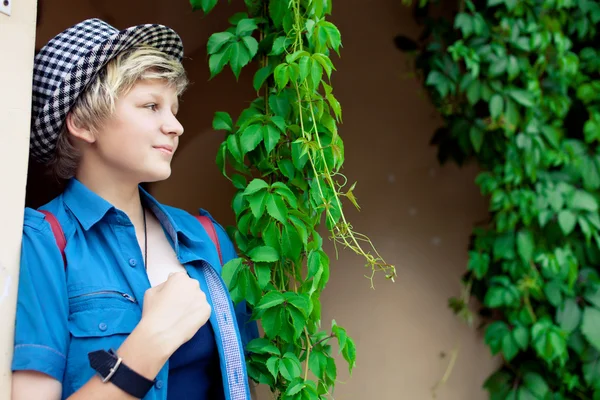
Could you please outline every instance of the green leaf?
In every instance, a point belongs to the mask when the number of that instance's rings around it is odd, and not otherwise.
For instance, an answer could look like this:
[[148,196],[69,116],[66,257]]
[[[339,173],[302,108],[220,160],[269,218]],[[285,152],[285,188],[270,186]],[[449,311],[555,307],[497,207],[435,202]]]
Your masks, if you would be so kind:
[[581,331],[586,339],[596,350],[600,350],[600,309],[593,307],[586,307],[583,312]]
[[569,333],[575,331],[578,327],[581,321],[582,316],[582,312],[575,299],[573,298],[567,298],[557,311],[556,320],[564,331],[569,332]]
[[258,283],[260,289],[264,290],[267,286],[271,280],[271,269],[269,265],[264,263],[255,263],[254,268]]
[[344,358],[347,362],[349,367],[349,372],[352,373],[352,371],[356,364],[356,347],[353,340],[352,339],[348,337],[347,340],[347,344],[342,351],[342,354]]
[[286,206],[282,198],[277,195],[269,194],[267,199],[267,203],[266,205],[268,214],[280,222],[284,224],[287,222],[288,211]]
[[227,287],[231,290],[237,283],[237,276],[239,272],[242,267],[242,258],[236,258],[229,261],[223,265],[222,270],[222,278]]
[[265,147],[269,154],[277,145],[281,136],[280,131],[271,124],[266,124],[268,125],[263,126],[263,132]]
[[216,130],[225,130],[231,132],[233,128],[233,122],[231,116],[226,112],[216,112],[213,121],[213,129]]
[[303,81],[309,76],[312,65],[312,59],[308,56],[303,56],[302,58],[301,56],[298,62],[300,73],[299,77],[299,81]]
[[322,68],[324,69],[327,74],[328,78],[330,79],[332,71],[336,69],[335,68],[331,60],[327,55],[319,53],[316,53],[312,55],[313,59],[317,61]]
[[499,118],[502,115],[504,107],[504,101],[501,95],[497,94],[494,94],[491,99],[489,104],[490,112],[491,117],[495,120]]
[[596,285],[593,285],[586,290],[584,294],[584,298],[589,302],[598,308],[600,308],[600,286]]
[[574,229],[576,224],[576,215],[572,211],[568,210],[562,210],[558,215],[558,219],[559,225],[561,229],[565,236],[569,235]]
[[518,252],[523,262],[528,263],[532,260],[535,246],[533,235],[532,231],[520,231],[517,235],[517,246]]
[[285,15],[288,11],[288,7],[289,0],[269,0],[269,14],[276,28],[280,29],[282,28],[283,20]]
[[256,193],[262,190],[266,190],[270,188],[269,187],[268,183],[261,179],[256,178],[251,181],[243,192],[245,196],[248,196]]
[[231,57],[230,62],[231,68],[236,78],[239,78],[240,74],[242,68],[250,62],[251,58],[250,54],[248,50],[245,45],[241,42],[235,42],[228,47],[228,49],[231,49]]
[[301,172],[304,166],[308,161],[308,156],[305,152],[304,154],[302,150],[303,143],[293,142],[291,146],[292,148],[292,160],[295,167]]
[[231,179],[234,187],[241,190],[241,189],[245,189],[247,184],[247,181],[245,177],[239,174],[232,174]]
[[258,92],[264,84],[268,77],[273,73],[273,69],[271,65],[263,67],[256,72],[254,77],[253,84],[254,89]]
[[479,153],[483,144],[484,138],[484,131],[478,126],[474,124],[475,125],[472,125],[469,131],[469,134],[472,145],[475,152]]
[[217,3],[217,0],[190,0],[190,4],[192,5],[193,10],[196,10],[201,9],[204,13],[208,13],[209,12],[214,8]]
[[257,219],[261,218],[264,213],[266,209],[266,205],[267,193],[266,191],[263,191],[247,196],[247,200],[250,205],[253,216]]
[[246,286],[246,291],[245,298],[251,306],[255,306],[260,300],[262,295],[262,291],[255,276],[248,270],[246,270],[247,274]]
[[240,141],[242,150],[244,154],[249,152],[255,149],[263,140],[262,125],[260,124],[253,124],[249,126],[242,132]]
[[546,297],[549,302],[555,307],[559,307],[562,302],[562,293],[560,285],[557,281],[550,281],[544,286],[543,290]]
[[233,38],[236,37],[232,33],[226,32],[221,32],[219,33],[215,33],[211,35],[208,41],[207,48],[208,54],[211,55],[217,53],[227,43]]
[[508,60],[503,57],[499,57],[501,58],[496,58],[491,62],[489,67],[488,72],[489,77],[493,78],[498,77],[503,74],[506,70],[508,65]]
[[266,310],[262,316],[261,321],[261,325],[267,337],[272,339],[276,337],[281,331],[284,321],[284,310],[278,307],[274,307]]
[[494,243],[494,247],[493,252],[495,260],[501,259],[512,260],[515,258],[515,237],[513,232],[507,232],[497,237]]
[[287,311],[289,314],[292,321],[292,325],[294,329],[294,340],[298,340],[304,330],[306,323],[306,319],[302,312],[297,309],[292,307],[287,307]]
[[293,260],[297,260],[300,256],[302,249],[302,242],[297,230],[294,226],[286,223],[283,227],[281,236],[282,250],[283,254],[287,257]]
[[290,188],[282,182],[276,182],[271,186],[274,190],[274,193],[276,193],[283,197],[292,208],[298,208],[298,203],[296,197]]
[[263,338],[256,338],[248,343],[245,349],[249,352],[259,354],[270,354],[279,356],[281,355],[280,351],[272,342],[267,339]]
[[341,45],[341,35],[337,27],[333,24],[325,21],[326,22],[320,22],[321,27],[319,28],[326,32],[328,46],[332,48],[339,54],[339,48]]
[[596,350],[591,348],[587,348],[582,357],[583,366],[582,367],[584,379],[587,384],[597,390],[600,390],[600,353]]
[[479,100],[481,96],[481,85],[479,81],[477,80],[473,80],[469,85],[467,88],[466,93],[467,99],[470,105],[475,105]]
[[251,18],[246,18],[248,19],[243,19],[239,21],[238,21],[236,29],[236,35],[242,37],[240,36],[245,36],[252,33],[254,30],[258,29],[255,19]]
[[248,256],[255,262],[274,262],[279,260],[279,255],[276,250],[269,246],[259,246],[254,248],[249,252]]
[[226,143],[227,141],[227,148],[235,160],[240,163],[243,162],[243,158],[239,144],[237,135],[233,134],[232,134],[227,137]]
[[280,373],[286,380],[291,381],[295,378],[300,376],[302,372],[300,362],[296,356],[293,353],[289,352],[284,355],[280,365]]
[[550,392],[548,385],[545,381],[539,374],[530,372],[525,374],[523,378],[523,384],[519,392],[519,400],[536,400],[547,399]]
[[290,79],[289,70],[289,65],[285,64],[280,64],[275,68],[274,73],[274,75],[275,81],[279,89],[280,90],[284,89],[287,85]]
[[209,69],[211,73],[211,78],[212,78],[221,72],[226,64],[230,61],[233,50],[232,51],[233,45],[227,45],[222,48],[219,52],[210,56],[209,61]]
[[485,342],[490,348],[492,355],[498,354],[502,350],[504,337],[510,336],[510,331],[508,327],[505,322],[501,321],[496,321],[487,326],[485,333]]
[[578,210],[584,210],[592,212],[598,211],[598,203],[595,197],[591,194],[585,191],[581,190],[576,190],[570,199],[569,203],[569,207]]
[[554,325],[548,317],[544,317],[532,326],[532,343],[538,355],[548,362],[551,362],[556,359],[566,359],[567,355],[567,345],[566,340],[559,328]]
[[309,363],[309,367],[315,376],[320,379],[324,379],[325,373],[326,373],[328,356],[320,351],[313,351],[310,356]]
[[269,54],[271,56],[275,56],[283,54],[286,50],[289,45],[291,45],[292,41],[292,40],[286,37],[282,36],[280,36],[275,39],[273,43],[272,48]]
[[296,395],[302,391],[305,387],[305,382],[300,377],[296,377],[289,385],[287,389],[284,394],[284,398],[303,399],[303,397],[299,395],[294,397],[292,396]]
[[282,117],[278,116],[274,116],[271,118],[271,122],[283,133],[285,133],[286,129],[286,123],[284,119]]
[[248,50],[250,58],[252,59],[257,53],[258,49],[258,43],[256,39],[250,36],[243,36],[242,41]]
[[530,92],[520,89],[511,89],[506,92],[515,100],[515,101],[525,107],[533,107],[534,103],[532,94]]
[[286,118],[289,113],[290,113],[291,109],[290,101],[285,91],[283,91],[276,95],[269,95],[269,105],[272,111],[278,116]]
[[295,176],[295,171],[296,171],[293,163],[292,160],[288,159],[282,159],[277,161],[278,167],[283,175],[287,178],[291,180],[293,180]]
[[476,278],[481,280],[485,276],[488,270],[490,262],[490,258],[489,254],[477,252],[472,250],[469,254],[469,259],[468,270],[473,271]]
[[283,303],[285,299],[284,295],[278,291],[271,291],[266,294],[263,297],[260,301],[256,306],[257,309],[262,310],[266,310],[277,306]]
[[299,236],[304,246],[307,246],[308,238],[308,232],[305,224],[299,218],[294,215],[289,214],[288,217],[290,221],[294,226],[297,230]]
[[280,358],[278,357],[271,357],[266,361],[266,366],[268,370],[275,379],[277,378],[279,374]]

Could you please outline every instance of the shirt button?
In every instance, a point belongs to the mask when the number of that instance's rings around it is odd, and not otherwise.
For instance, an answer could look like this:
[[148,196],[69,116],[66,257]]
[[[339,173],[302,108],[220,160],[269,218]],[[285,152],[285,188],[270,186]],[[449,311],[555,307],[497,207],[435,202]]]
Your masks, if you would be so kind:
[[98,326],[101,331],[106,331],[107,329],[107,324],[103,322],[98,325],[100,326]]
[[157,380],[156,384],[155,382],[155,386],[157,389],[161,389],[163,386],[163,381],[161,380]]
[[135,267],[137,265],[137,261],[136,260],[132,258],[132,259],[129,260],[129,263],[131,267]]

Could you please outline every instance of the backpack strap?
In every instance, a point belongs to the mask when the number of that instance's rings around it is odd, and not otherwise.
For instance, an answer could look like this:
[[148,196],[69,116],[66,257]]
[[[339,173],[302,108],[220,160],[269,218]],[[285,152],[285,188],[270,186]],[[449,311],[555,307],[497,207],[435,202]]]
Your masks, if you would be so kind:
[[195,217],[202,225],[208,234],[216,248],[218,253],[221,265],[223,265],[223,260],[221,251],[220,244],[216,230],[212,221],[209,217],[199,215]]
[[55,216],[51,212],[44,210],[38,210],[44,214],[46,219],[50,224],[54,237],[63,259],[65,270],[67,263],[65,252],[67,242],[64,233],[60,224]]
[[[67,241],[61,226],[56,217],[50,212],[46,210],[38,210],[44,214],[46,219],[50,224],[56,242],[62,256],[65,268],[66,270],[67,263],[65,251]],[[222,266],[223,261],[220,244],[216,230],[212,221],[209,217],[199,215],[195,218],[199,221],[206,231],[211,239],[217,250],[221,264]]]

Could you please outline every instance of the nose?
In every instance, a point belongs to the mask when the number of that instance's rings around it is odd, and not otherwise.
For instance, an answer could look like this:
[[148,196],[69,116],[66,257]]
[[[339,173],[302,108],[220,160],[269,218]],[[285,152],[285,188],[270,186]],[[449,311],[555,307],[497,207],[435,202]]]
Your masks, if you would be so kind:
[[161,127],[162,132],[167,135],[173,135],[180,136],[183,134],[184,130],[183,126],[178,120],[175,115],[168,111],[166,118]]

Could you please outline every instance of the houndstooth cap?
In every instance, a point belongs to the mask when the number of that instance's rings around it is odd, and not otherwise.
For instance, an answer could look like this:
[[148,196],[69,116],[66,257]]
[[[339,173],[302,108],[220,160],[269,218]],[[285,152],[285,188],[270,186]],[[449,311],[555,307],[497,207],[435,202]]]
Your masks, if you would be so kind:
[[69,28],[52,39],[39,51],[34,60],[32,111],[32,125],[30,147],[30,153],[34,160],[43,163],[48,162],[51,158],[67,114],[80,95],[102,67],[121,52],[139,44],[150,45],[180,60],[183,56],[183,47],[181,39],[176,32],[166,26],[155,24],[139,25],[120,31],[100,19],[88,19]]

